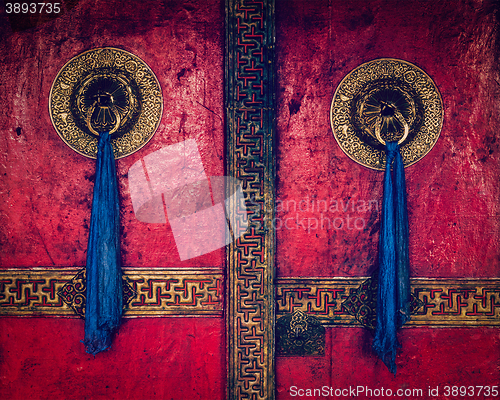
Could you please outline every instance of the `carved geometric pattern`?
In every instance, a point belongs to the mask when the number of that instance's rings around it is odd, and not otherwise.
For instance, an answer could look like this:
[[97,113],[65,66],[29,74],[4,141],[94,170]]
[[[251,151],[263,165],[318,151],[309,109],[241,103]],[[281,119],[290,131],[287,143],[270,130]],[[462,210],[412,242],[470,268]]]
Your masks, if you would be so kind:
[[[130,299],[124,310],[124,317],[183,315],[223,316],[223,277],[220,269],[195,269],[153,269],[148,271],[129,269],[124,270],[124,277],[136,295]],[[412,301],[412,319],[404,326],[500,326],[500,278],[482,279],[439,279],[411,278]],[[376,288],[370,278],[298,278],[280,279],[276,281],[276,316],[283,316],[298,310],[315,317],[325,326],[352,325],[363,325],[362,318],[356,319],[357,307],[349,303],[359,299],[363,302],[371,304],[369,295],[363,296],[369,291],[373,292]],[[79,269],[48,269],[0,270],[0,316],[59,316],[76,317],[77,313],[63,298],[73,293],[73,298],[86,291]],[[63,290],[70,281],[75,287],[75,292]]]
[[[243,232],[236,230],[235,236],[241,235],[230,247],[228,253],[228,334],[229,347],[228,390],[230,399],[274,399],[274,296],[273,281],[274,242],[273,225],[274,186],[273,127],[274,105],[273,60],[274,38],[274,0],[226,0],[226,96],[227,155],[228,175],[241,180],[245,197],[246,209],[244,218],[248,221],[248,229]],[[229,208],[229,213],[242,214],[241,204],[232,204]]]
[[[184,268],[182,269],[151,269],[147,270],[127,269],[123,270],[124,286],[124,317],[173,316],[187,315],[200,316],[223,316],[223,276],[221,270],[208,268],[192,269]],[[40,269],[38,270],[0,270],[0,316],[63,316],[72,317],[84,315],[86,287],[84,271],[76,269]]]
[[281,316],[287,313],[292,313],[298,310],[308,314],[313,315],[324,325],[355,325],[359,324],[355,316],[350,314],[342,304],[352,294],[356,293],[358,289],[368,278],[287,278],[276,280],[276,317]]
[[221,270],[199,269],[190,269],[185,268],[174,270],[131,270],[125,272],[125,278],[136,294],[127,304],[124,311],[124,316],[153,316],[176,315],[219,316],[223,315],[223,278]]
[[[412,318],[404,326],[500,326],[500,279],[439,279],[411,278],[412,304]],[[280,279],[276,281],[276,315],[280,316],[299,310],[307,314],[314,315],[325,326],[365,325],[373,328],[374,316],[373,312],[376,301],[376,284],[368,278],[296,278]]]
[[414,279],[412,283],[412,291],[423,304],[419,311],[415,313],[407,324],[412,325],[457,326],[479,326],[500,325],[500,279],[458,279],[454,280]]
[[43,270],[0,270],[0,316],[20,316],[27,315],[36,316],[40,315],[47,316],[77,316],[71,306],[64,302],[62,298],[58,293],[66,283],[72,279],[79,270],[75,269],[60,270],[50,269]]

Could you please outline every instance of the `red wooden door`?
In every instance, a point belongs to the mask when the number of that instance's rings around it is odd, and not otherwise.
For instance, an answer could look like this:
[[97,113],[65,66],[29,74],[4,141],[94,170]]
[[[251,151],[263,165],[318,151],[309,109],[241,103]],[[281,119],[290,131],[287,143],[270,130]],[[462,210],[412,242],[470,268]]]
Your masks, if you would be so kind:
[[[220,1],[120,2],[97,3],[84,0],[65,3],[60,16],[0,14],[1,100],[1,186],[0,331],[1,369],[0,392],[4,398],[170,398],[174,399],[261,398],[319,397],[313,391],[350,397],[354,386],[359,399],[368,397],[365,390],[397,389],[422,390],[422,398],[450,397],[473,385],[475,398],[479,386],[492,387],[498,383],[499,338],[498,207],[498,84],[495,3],[357,1],[243,0]],[[124,276],[134,292],[111,350],[93,357],[86,354],[82,343],[84,324],[57,293],[84,267],[95,163],[75,153],[58,138],[47,111],[49,94],[54,77],[67,60],[86,50],[110,45],[136,54],[152,68],[162,88],[164,108],[159,130],[146,147],[117,163],[120,192]],[[383,57],[399,58],[416,64],[432,77],[443,97],[445,121],[439,142],[422,161],[406,169],[409,202],[413,293],[422,303],[409,326],[398,333],[403,347],[397,359],[399,374],[394,378],[371,351],[372,335],[348,309],[345,302],[368,287],[363,284],[376,268],[382,174],[355,164],[340,150],[332,135],[328,113],[335,88],[346,74],[365,61]],[[227,250],[229,282],[224,283],[226,255],[222,248],[182,262],[170,222],[153,224],[136,219],[128,176],[130,168],[158,150],[189,140],[195,140],[206,176],[230,175],[242,180],[250,227]],[[296,311],[316,317],[326,328],[323,356],[274,356],[273,283],[276,287],[276,322]],[[225,321],[223,286],[228,288],[227,317]],[[276,48],[274,44],[274,10],[276,14]],[[275,79],[277,105],[273,105]]]
[[[207,176],[224,176],[223,92],[224,10],[220,1],[194,1],[152,2],[121,1],[101,2],[63,2],[60,14],[51,18],[38,9],[36,14],[9,13],[3,5],[0,13],[1,119],[1,232],[0,276],[1,295],[0,342],[1,354],[0,394],[5,399],[49,398],[82,399],[191,399],[224,398],[226,391],[226,350],[223,311],[223,284],[224,248],[182,262],[169,223],[145,223],[135,217],[128,174],[132,166],[158,150],[191,139],[195,141]],[[95,356],[87,355],[83,344],[84,323],[56,292],[85,265],[95,162],[74,152],[57,136],[48,113],[49,92],[56,75],[67,61],[86,50],[108,46],[123,49],[141,58],[157,76],[165,102],[160,127],[151,141],[137,153],[117,161],[121,220],[122,255],[125,277],[135,293],[126,308],[122,324],[110,349]],[[36,25],[39,12],[42,24]]]
[[[451,398],[470,386],[495,386],[500,382],[498,321],[499,233],[499,209],[498,84],[494,81],[498,78],[497,7],[493,2],[464,2],[318,1],[276,1],[277,78],[278,82],[277,125],[278,142],[276,227],[277,319],[297,310],[318,317],[327,327],[324,355],[276,357],[277,398],[322,398],[326,395],[338,398],[379,398],[382,388],[410,398]],[[329,119],[330,106],[336,87],[349,72],[363,63],[378,58],[397,58],[416,64],[430,75],[441,93],[444,105],[444,125],[438,142],[427,156],[406,170],[410,227],[410,255],[413,292],[424,304],[398,336],[403,347],[396,360],[398,371],[394,377],[371,349],[373,336],[347,309],[346,301],[376,269],[383,173],[360,166],[344,154],[333,137]]]

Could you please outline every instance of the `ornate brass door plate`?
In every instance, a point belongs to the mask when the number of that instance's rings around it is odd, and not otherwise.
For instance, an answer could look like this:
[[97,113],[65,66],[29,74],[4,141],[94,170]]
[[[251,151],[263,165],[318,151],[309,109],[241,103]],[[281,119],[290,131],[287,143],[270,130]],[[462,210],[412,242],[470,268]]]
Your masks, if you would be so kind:
[[276,356],[323,356],[325,352],[325,329],[317,318],[299,310],[283,316],[276,321]]
[[352,159],[360,164],[379,171],[385,169],[385,160],[384,141],[400,141],[401,152],[405,166],[412,165],[424,157],[432,149],[438,138],[443,124],[443,107],[440,93],[431,78],[423,70],[408,62],[395,59],[376,59],[361,65],[349,73],[341,82],[337,88],[331,106],[330,117],[334,135],[342,150]]
[[111,141],[116,159],[129,155],[140,149],[151,139],[159,125],[161,119],[163,104],[161,89],[157,78],[148,66],[138,57],[121,49],[108,47],[89,50],[74,57],[64,65],[54,80],[49,97],[49,111],[52,122],[58,134],[67,145],[80,154],[95,159],[97,154],[98,131],[110,131]]

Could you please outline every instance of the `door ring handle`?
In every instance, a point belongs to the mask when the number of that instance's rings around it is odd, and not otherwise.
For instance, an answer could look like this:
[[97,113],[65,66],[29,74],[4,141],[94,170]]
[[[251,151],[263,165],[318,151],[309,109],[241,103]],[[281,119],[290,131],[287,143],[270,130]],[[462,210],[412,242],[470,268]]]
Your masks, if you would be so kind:
[[[94,102],[94,103],[87,114],[86,120],[86,124],[91,133],[95,135],[99,136],[99,132],[98,132],[92,127],[91,118],[98,102]],[[114,114],[116,118],[116,123],[114,127],[109,131],[109,135],[110,135],[114,133],[119,129],[121,121],[121,118],[119,113],[116,108],[117,107],[112,106],[107,108],[111,109]]]
[[[399,110],[395,109],[394,111],[394,115],[399,121],[401,123],[404,125],[404,133],[402,137],[398,142],[398,145],[400,145],[405,141],[408,136],[409,132],[409,126],[408,124],[402,115]],[[386,145],[385,139],[384,141],[381,136],[382,117],[378,116],[375,123],[375,135],[378,141],[384,145]]]

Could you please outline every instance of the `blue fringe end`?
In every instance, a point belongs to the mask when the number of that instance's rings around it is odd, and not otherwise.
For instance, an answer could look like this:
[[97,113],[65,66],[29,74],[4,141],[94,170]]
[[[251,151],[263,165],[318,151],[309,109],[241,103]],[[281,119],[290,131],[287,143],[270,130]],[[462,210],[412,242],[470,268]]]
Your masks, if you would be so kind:
[[86,296],[85,319],[85,338],[83,342],[85,344],[87,353],[94,355],[110,347],[114,330],[119,327],[122,310],[122,281],[119,234],[119,213],[118,190],[114,156],[108,132],[100,133],[96,166],[96,179],[94,187],[86,266]]
[[[384,190],[379,245],[379,271],[377,301],[377,319],[373,349],[393,374],[397,371],[395,361],[397,349],[401,347],[397,339],[396,330],[410,319],[409,254],[408,250],[409,236],[404,165],[397,142],[388,142],[386,145],[387,161],[384,179]],[[391,168],[394,160],[394,184],[392,179]]]

